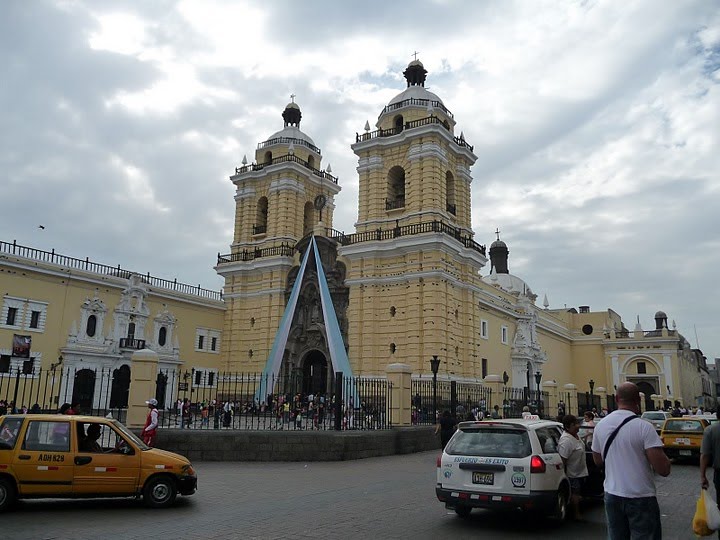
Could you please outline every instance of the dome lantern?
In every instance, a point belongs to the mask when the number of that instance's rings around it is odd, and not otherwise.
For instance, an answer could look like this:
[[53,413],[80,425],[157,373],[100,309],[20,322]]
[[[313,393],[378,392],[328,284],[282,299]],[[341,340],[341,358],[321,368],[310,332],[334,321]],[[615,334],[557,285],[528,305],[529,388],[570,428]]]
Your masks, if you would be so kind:
[[291,94],[291,102],[287,104],[285,109],[282,114],[283,119],[285,127],[292,126],[299,127],[300,122],[302,114],[300,109],[298,105],[294,102],[295,94]]
[[428,72],[420,61],[416,59],[411,62],[403,73],[407,81],[407,86],[420,86],[424,87],[426,76]]

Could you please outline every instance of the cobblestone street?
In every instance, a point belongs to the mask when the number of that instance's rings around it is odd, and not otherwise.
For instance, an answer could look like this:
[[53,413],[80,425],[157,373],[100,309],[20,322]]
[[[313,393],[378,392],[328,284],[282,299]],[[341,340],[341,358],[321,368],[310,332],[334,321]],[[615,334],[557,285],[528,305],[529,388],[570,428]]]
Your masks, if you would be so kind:
[[[134,500],[21,501],[15,510],[2,517],[3,537],[15,539],[136,539],[152,537],[177,539],[194,538],[374,538],[509,538],[598,539],[606,537],[602,502],[586,504],[583,522],[568,522],[559,527],[549,523],[539,523],[522,514],[497,514],[475,510],[468,519],[461,519],[437,502],[434,491],[436,451],[416,454],[343,462],[305,463],[195,463],[199,478],[199,491],[191,497],[179,497],[177,506],[167,510],[150,510]],[[691,521],[699,489],[697,464],[676,464],[669,478],[657,480],[665,539],[692,539]]]

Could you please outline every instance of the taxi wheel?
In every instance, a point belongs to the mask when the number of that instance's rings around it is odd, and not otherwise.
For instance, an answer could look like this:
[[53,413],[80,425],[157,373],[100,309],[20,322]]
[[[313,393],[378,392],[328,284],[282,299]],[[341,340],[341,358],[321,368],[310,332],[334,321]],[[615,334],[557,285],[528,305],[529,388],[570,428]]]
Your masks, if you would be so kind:
[[177,495],[177,491],[175,483],[172,478],[165,476],[156,476],[147,481],[143,491],[144,502],[149,506],[153,508],[164,508],[173,504]]
[[468,518],[472,510],[472,508],[467,506],[459,506],[455,508],[455,511],[458,516],[462,518]]
[[0,512],[4,511],[11,507],[15,500],[16,496],[15,488],[13,484],[8,479],[4,478],[0,478]]

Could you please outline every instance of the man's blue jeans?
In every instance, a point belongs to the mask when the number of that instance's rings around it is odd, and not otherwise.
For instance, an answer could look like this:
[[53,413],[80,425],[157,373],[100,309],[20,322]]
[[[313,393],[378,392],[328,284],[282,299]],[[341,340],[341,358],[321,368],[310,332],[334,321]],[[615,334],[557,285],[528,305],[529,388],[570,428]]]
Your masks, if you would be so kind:
[[661,540],[662,534],[659,506],[656,497],[628,498],[617,496],[606,493],[604,498],[609,540]]

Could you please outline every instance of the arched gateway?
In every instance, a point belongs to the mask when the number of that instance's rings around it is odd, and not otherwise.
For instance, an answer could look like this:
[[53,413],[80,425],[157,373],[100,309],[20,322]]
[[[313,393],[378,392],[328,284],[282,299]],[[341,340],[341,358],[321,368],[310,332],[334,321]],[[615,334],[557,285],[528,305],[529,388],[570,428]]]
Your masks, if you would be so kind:
[[305,357],[302,362],[302,391],[304,395],[314,394],[314,395],[327,393],[329,388],[328,381],[328,363],[325,355],[320,350],[311,350]]

